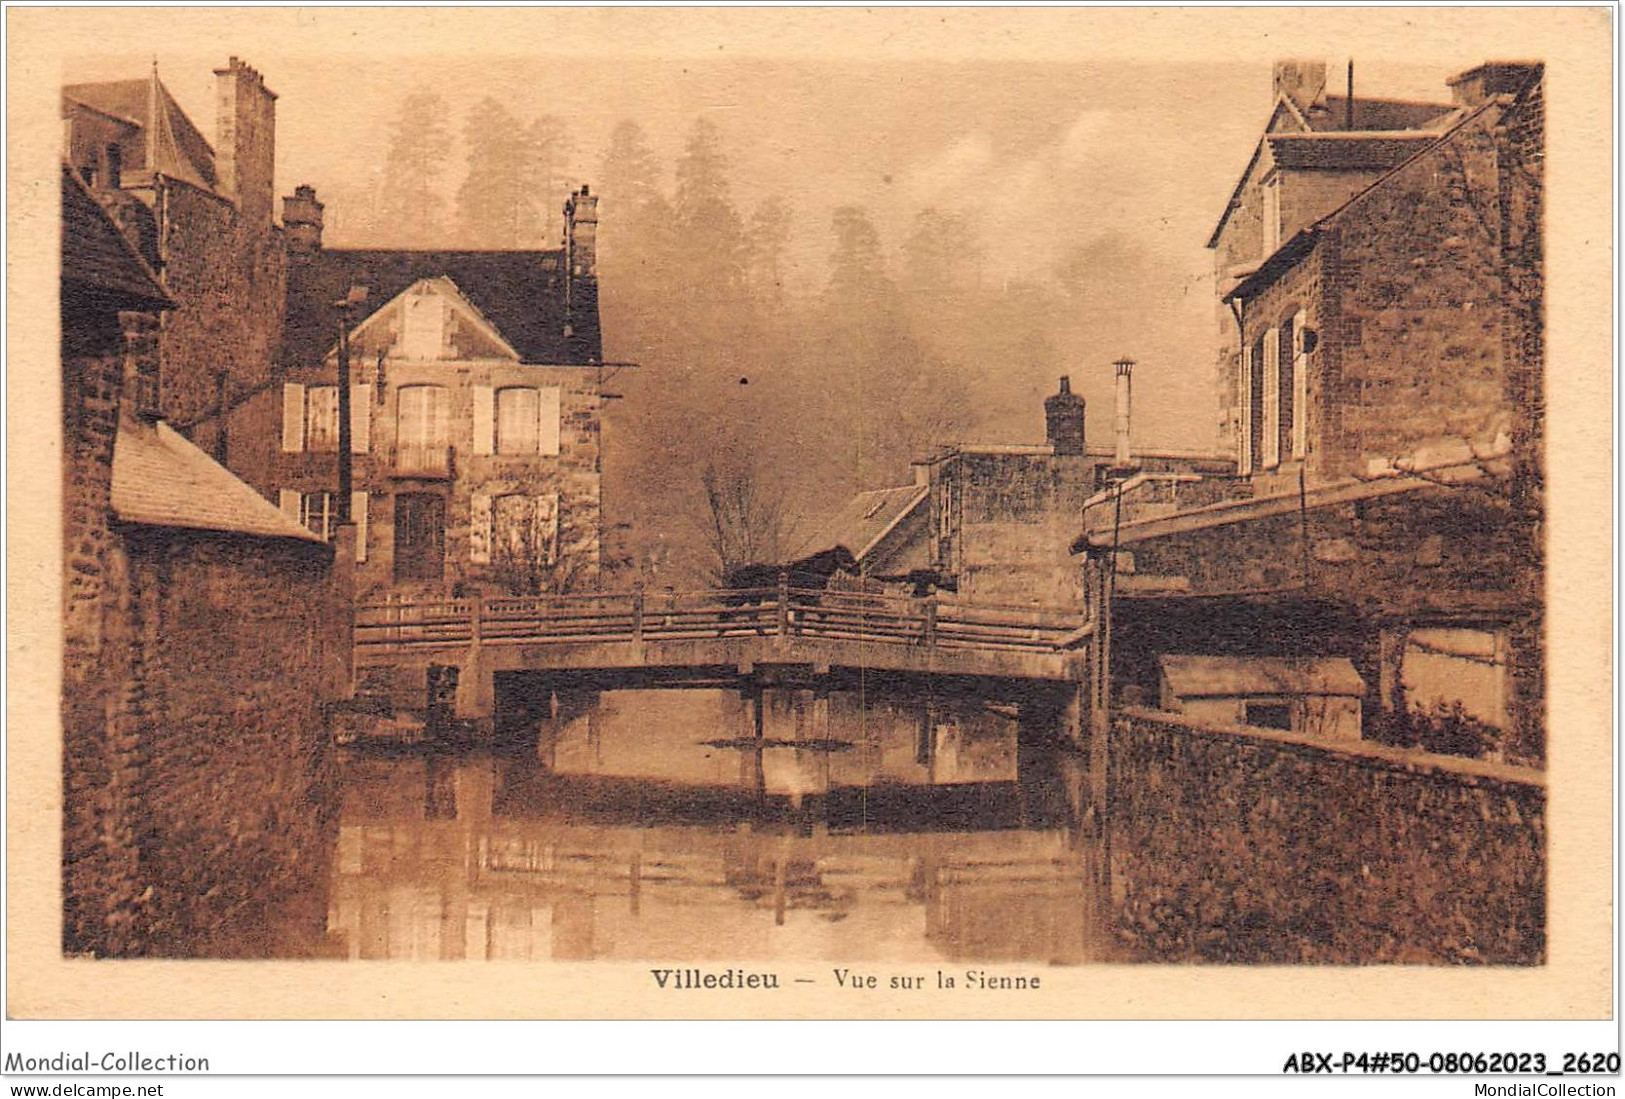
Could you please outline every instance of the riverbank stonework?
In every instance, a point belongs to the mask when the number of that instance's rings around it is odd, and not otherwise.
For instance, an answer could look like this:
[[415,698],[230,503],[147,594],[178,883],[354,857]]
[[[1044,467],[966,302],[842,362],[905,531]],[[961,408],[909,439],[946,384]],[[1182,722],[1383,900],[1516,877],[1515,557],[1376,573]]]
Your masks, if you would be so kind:
[[1232,963],[1542,964],[1546,953],[1546,790],[1540,771],[1364,744],[1330,745],[1258,728],[1207,728],[1176,715],[1127,709],[1116,714],[1111,732],[1107,819],[1115,932],[1129,947],[1161,959]]
[[[66,953],[111,956],[267,956],[297,952],[320,939],[325,915],[319,900],[331,844],[324,704],[346,693],[350,642],[348,616],[334,612],[351,600],[351,571],[335,567],[335,548],[303,540],[121,521],[112,506],[115,444],[135,445],[156,429],[136,423],[123,391],[153,353],[153,323],[132,323],[64,346],[64,650],[62,706],[63,762],[63,948]],[[340,536],[337,561],[351,544],[349,528]]]
[[327,547],[171,531],[118,530],[102,563],[113,582],[99,623],[101,660],[65,685],[65,951],[120,956],[258,957],[300,953],[320,942],[326,913],[320,901],[330,845],[332,779],[323,704],[336,695],[348,640],[336,604],[331,554]]
[[246,957],[299,955],[316,947],[325,937],[325,882],[329,865],[335,797],[324,704],[338,695],[349,639],[344,616],[332,613],[342,603],[329,548],[305,543],[144,532],[130,541],[135,581],[132,594],[161,626],[141,643],[152,719],[140,723],[132,778],[140,794],[138,848],[146,896],[141,906],[141,952],[163,956]]

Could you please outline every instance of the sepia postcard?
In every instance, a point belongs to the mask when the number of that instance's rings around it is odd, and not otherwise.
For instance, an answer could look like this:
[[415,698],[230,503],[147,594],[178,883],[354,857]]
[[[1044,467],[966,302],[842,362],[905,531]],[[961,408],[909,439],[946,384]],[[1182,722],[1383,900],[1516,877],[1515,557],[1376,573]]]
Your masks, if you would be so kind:
[[971,1019],[1606,1018],[1612,1001],[1611,470],[1612,13],[1602,8],[9,9],[8,1015],[20,1018]]

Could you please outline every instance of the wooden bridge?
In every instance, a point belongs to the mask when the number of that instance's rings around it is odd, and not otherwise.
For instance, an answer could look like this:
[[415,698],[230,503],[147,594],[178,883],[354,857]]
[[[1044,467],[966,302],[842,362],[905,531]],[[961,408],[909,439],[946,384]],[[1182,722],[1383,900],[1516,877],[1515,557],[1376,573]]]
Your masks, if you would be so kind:
[[639,592],[391,601],[359,605],[354,621],[357,667],[450,664],[462,667],[459,711],[488,717],[489,705],[467,693],[488,697],[490,676],[505,671],[553,672],[589,687],[729,685],[767,672],[801,670],[821,679],[833,673],[878,671],[912,675],[1056,681],[1081,680],[1094,623],[1069,610],[793,588],[783,582],[776,588],[650,594]]

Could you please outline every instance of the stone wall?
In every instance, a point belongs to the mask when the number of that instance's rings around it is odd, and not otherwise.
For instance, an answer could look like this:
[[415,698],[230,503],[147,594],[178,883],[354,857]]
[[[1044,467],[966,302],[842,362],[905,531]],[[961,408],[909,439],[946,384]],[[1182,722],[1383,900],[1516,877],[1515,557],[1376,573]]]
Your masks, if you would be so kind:
[[298,953],[320,943],[330,794],[324,704],[341,692],[348,640],[343,618],[331,613],[338,597],[329,549],[311,544],[123,527],[103,560],[109,579],[101,629],[104,644],[92,675],[79,676],[64,696],[65,846],[65,950],[109,955],[188,956],[260,956]]
[[1544,434],[1544,83],[1538,77],[1515,101],[1501,121],[1500,212],[1504,286],[1502,343],[1507,399],[1516,412],[1512,430],[1514,447],[1513,506],[1525,519],[1519,526],[1530,567],[1518,578],[1534,611],[1511,632],[1512,686],[1519,699],[1526,699],[1524,718],[1531,731],[1543,728],[1545,681],[1544,623],[1545,497]]
[[[154,321],[127,316],[128,338],[104,319],[63,317],[64,542],[63,791],[63,950],[114,956],[244,955],[297,952],[319,940],[324,912],[319,892],[326,871],[325,726],[321,705],[347,690],[348,618],[333,611],[348,604],[348,570],[334,570],[332,550],[307,543],[133,527],[114,523],[110,506],[112,465],[125,376],[156,356]],[[309,936],[299,943],[264,936],[272,908],[279,924],[301,924]]]
[[134,846],[115,837],[124,831],[114,804],[121,791],[110,782],[113,761],[121,752],[109,714],[116,703],[101,674],[108,640],[103,622],[111,588],[119,583],[110,518],[111,473],[124,371],[124,340],[114,314],[64,316],[62,353],[63,381],[63,637],[62,728],[64,945],[70,950],[89,949],[119,932],[106,921],[115,898],[128,906],[138,894]]
[[[949,566],[959,573],[961,595],[969,601],[1027,604],[1035,600],[1051,606],[1076,607],[1082,600],[1081,572],[1069,551],[1085,502],[1094,490],[1095,460],[1024,454],[963,454],[944,468],[942,476],[957,481],[950,496],[957,506],[955,559]],[[933,509],[941,506],[940,499],[933,499]]]
[[241,213],[230,201],[182,182],[166,181],[157,193],[162,227],[161,253],[165,288],[178,304],[164,325],[162,405],[166,417],[198,445],[237,472],[240,468],[263,493],[269,487],[252,478],[264,468],[266,435],[224,440],[218,413],[223,392],[229,406],[272,382],[272,360],[281,338],[286,282],[286,258],[280,232],[264,217]]
[[[324,703],[337,696],[337,673],[346,661],[343,615],[336,615],[331,550],[302,543],[142,532],[131,536],[132,600],[140,609],[136,637],[147,703],[134,722],[139,744],[131,770],[140,795],[138,849],[143,880],[149,888],[140,914],[141,952],[169,956],[251,956],[282,953],[321,941],[329,815],[324,799],[330,779]],[[265,938],[271,925],[302,927],[304,944]]]
[[1397,171],[1350,206],[1327,233],[1319,250],[1324,280],[1337,286],[1336,306],[1320,318],[1322,342],[1317,373],[1323,374],[1325,423],[1317,434],[1323,449],[1310,468],[1325,477],[1364,473],[1367,461],[1413,453],[1421,443],[1444,436],[1491,440],[1511,417],[1502,377],[1497,156],[1493,109]]
[[1546,953],[1545,784],[1539,772],[1367,745],[1335,746],[1257,728],[1210,729],[1168,714],[1128,709],[1117,714],[1111,732],[1106,821],[1114,917],[1118,936],[1136,950],[1160,959],[1259,964],[1319,963],[1541,964]]

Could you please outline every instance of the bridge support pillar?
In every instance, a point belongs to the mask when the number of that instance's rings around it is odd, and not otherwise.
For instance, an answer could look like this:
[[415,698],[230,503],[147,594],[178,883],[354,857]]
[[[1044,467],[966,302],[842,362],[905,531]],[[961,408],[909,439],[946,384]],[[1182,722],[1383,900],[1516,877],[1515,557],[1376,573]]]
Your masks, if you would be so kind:
[[475,647],[460,666],[454,714],[460,719],[475,720],[488,725],[493,717],[495,710],[494,675],[479,649]]
[[765,795],[765,761],[761,743],[765,734],[764,690],[759,683],[748,682],[740,686],[738,707],[732,711],[730,738],[740,745],[740,783],[743,788],[755,791],[759,796]]

